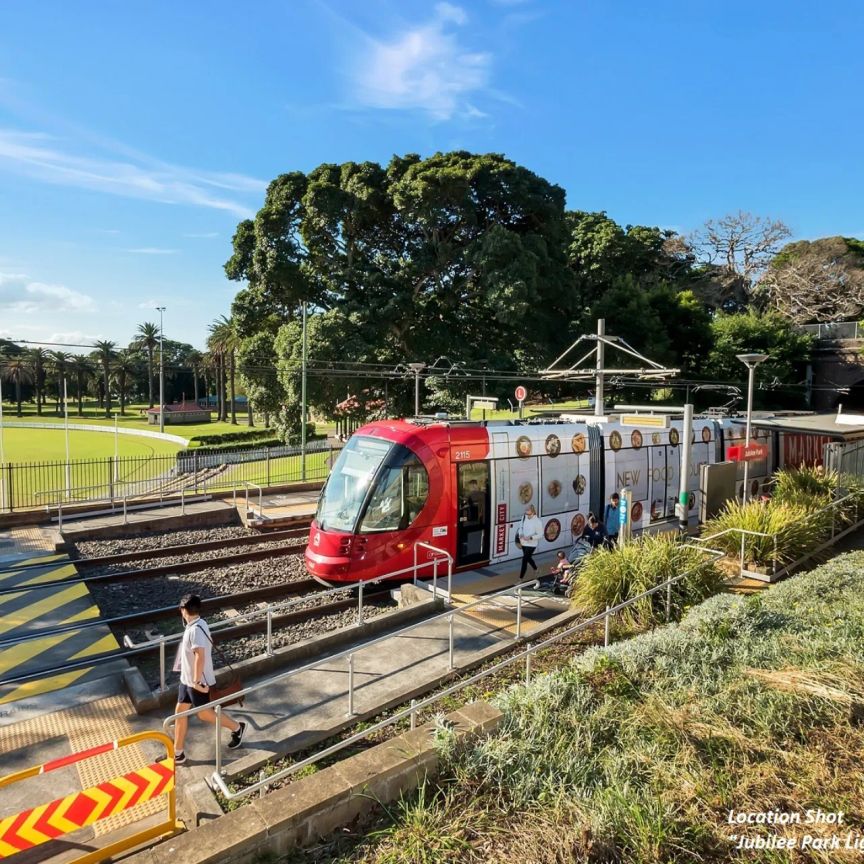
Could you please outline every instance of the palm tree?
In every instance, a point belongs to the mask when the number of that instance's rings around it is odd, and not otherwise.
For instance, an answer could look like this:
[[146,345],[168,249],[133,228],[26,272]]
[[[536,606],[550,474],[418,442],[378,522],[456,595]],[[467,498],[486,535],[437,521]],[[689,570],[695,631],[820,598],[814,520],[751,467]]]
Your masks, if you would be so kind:
[[148,322],[139,325],[137,335],[133,341],[133,345],[139,349],[145,349],[147,353],[148,371],[148,384],[149,406],[151,409],[154,405],[154,352],[159,343],[160,332],[157,324]]
[[222,387],[223,397],[222,419],[227,420],[227,411],[225,405],[224,391],[225,387],[224,380],[227,360],[230,390],[231,423],[236,425],[235,378],[235,353],[239,343],[235,328],[232,320],[223,315],[211,324],[209,328],[211,335],[208,340],[208,346],[221,357],[223,383]]
[[67,352],[58,350],[50,352],[49,357],[49,362],[56,375],[57,391],[56,405],[55,410],[58,415],[61,413],[61,403],[64,397],[64,382],[66,375],[67,366],[71,358]]
[[89,358],[81,355],[77,355],[71,359],[70,369],[75,374],[76,380],[76,387],[78,407],[78,416],[83,416],[83,397],[85,381],[93,372],[93,368]]
[[48,355],[44,348],[34,348],[29,350],[28,354],[33,373],[33,379],[32,383],[35,385],[37,414],[42,415],[42,407],[44,400],[44,388],[46,376],[45,365]]
[[187,355],[187,359],[190,365],[193,377],[194,401],[197,404],[199,400],[199,377],[203,364],[203,356],[201,352],[194,350]]
[[94,343],[94,347],[103,371],[103,380],[105,395],[105,417],[110,419],[111,413],[110,380],[110,374],[112,362],[115,358],[117,345],[112,341],[102,340]]
[[24,355],[16,355],[6,358],[0,371],[4,380],[15,384],[15,396],[17,404],[17,416],[22,416],[22,405],[21,384],[34,384],[35,374]]
[[135,356],[129,351],[125,350],[121,350],[116,356],[113,363],[113,379],[117,386],[120,402],[120,414],[125,416],[125,408],[127,392],[130,379],[135,374],[137,365]]

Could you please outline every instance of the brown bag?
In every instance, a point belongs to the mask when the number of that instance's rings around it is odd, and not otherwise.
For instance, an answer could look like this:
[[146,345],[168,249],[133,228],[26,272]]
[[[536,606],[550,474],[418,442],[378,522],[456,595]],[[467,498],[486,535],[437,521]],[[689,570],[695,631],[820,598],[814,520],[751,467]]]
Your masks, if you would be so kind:
[[[242,691],[244,688],[243,682],[238,675],[232,680],[219,687],[211,687],[209,693],[211,701],[216,701],[235,693]],[[222,703],[222,706],[225,707],[236,704],[242,707],[245,701],[245,696],[241,696]]]
[[[218,653],[220,658],[232,673],[232,679],[219,687],[215,686],[211,687],[209,691],[210,701],[217,701],[222,698],[243,690],[244,686],[241,677],[233,668],[223,653],[218,647],[212,638],[206,631],[203,631],[209,640],[214,651]],[[245,696],[241,696],[221,704],[225,707],[236,704],[243,707],[245,700]]]

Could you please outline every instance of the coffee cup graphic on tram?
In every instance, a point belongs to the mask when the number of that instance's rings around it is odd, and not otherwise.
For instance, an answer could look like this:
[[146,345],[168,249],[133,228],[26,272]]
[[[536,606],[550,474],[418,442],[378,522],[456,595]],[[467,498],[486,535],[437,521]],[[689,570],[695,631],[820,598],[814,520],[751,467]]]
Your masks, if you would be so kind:
[[[679,494],[682,420],[672,418],[662,430],[648,423],[638,436],[612,416],[601,422],[566,418],[519,421],[466,421],[418,418],[372,422],[358,429],[344,446],[322,490],[304,558],[309,575],[328,585],[364,581],[392,574],[395,581],[412,579],[416,553],[419,578],[432,578],[436,559],[439,577],[447,574],[447,559],[429,546],[451,556],[456,571],[521,559],[516,537],[525,508],[532,504],[545,527],[536,554],[571,548],[576,538],[571,534],[592,512],[601,513],[610,495],[624,488],[631,490],[634,533],[674,517]],[[695,419],[688,482],[691,519],[699,514],[699,471],[702,464],[722,461],[728,443],[741,443],[745,431],[740,418],[700,418]],[[750,464],[750,477],[764,484],[776,466],[776,433],[766,433],[757,439],[767,447],[764,460]],[[564,530],[545,530],[553,519]],[[550,448],[550,439],[561,443]]]

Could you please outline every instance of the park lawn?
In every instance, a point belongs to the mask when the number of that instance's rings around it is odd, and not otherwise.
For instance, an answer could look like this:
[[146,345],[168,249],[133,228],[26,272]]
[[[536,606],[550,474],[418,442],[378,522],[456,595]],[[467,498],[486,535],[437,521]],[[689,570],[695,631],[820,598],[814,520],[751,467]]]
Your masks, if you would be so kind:
[[[4,424],[3,438],[5,461],[12,463],[66,460],[65,434],[61,426],[57,430],[17,428]],[[115,437],[113,433],[92,432],[70,428],[70,458],[75,460],[112,457],[115,452]],[[146,457],[156,455],[172,455],[182,448],[178,444],[150,438],[120,434],[116,437],[120,457]]]
[[[534,404],[524,406],[524,416],[528,418],[535,416],[535,412],[586,410],[590,407],[587,400],[570,400],[551,404]],[[518,418],[518,411],[512,411],[508,409],[485,411],[485,420],[506,420]],[[483,420],[483,410],[472,408],[471,420]]]
[[[146,411],[147,405],[127,405],[125,414],[120,416],[118,407],[114,406],[111,417],[106,418],[104,410],[99,409],[96,403],[84,403],[84,416],[77,415],[77,404],[70,403],[69,424],[83,424],[113,426],[115,413],[120,428],[144,429],[159,432],[159,425],[148,425],[146,415],[141,412]],[[216,421],[208,423],[178,425],[166,424],[165,433],[187,438],[199,435],[244,431],[248,429],[247,417],[246,413],[237,413],[237,425]],[[53,404],[44,408],[41,416],[37,414],[34,406],[26,403],[22,406],[22,416],[17,416],[15,405],[5,402],[3,407],[4,415],[4,425],[9,426],[17,422],[64,423],[64,418],[53,411]],[[257,425],[257,429],[263,428]]]

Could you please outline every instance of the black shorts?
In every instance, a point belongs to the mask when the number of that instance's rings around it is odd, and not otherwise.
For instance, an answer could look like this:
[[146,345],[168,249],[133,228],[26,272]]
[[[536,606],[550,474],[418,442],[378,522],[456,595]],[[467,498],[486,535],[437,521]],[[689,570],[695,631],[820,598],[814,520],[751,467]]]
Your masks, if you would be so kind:
[[207,704],[211,701],[210,692],[202,692],[194,687],[179,683],[177,703],[180,704],[190,704],[194,707],[200,707]]

